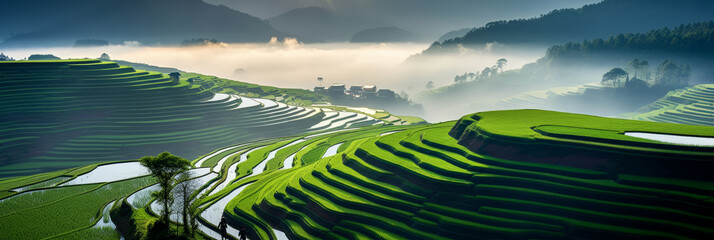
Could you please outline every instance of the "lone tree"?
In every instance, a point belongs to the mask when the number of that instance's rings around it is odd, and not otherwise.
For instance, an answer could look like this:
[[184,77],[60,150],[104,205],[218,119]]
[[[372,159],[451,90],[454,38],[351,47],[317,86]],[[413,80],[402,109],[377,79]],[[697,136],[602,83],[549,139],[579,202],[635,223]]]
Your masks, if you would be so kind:
[[[634,78],[638,78],[640,79],[647,80],[649,77],[649,64],[647,60],[640,60],[636,58],[627,64],[630,70],[631,69],[634,75]],[[638,73],[642,73],[639,78]]]
[[620,83],[621,79],[626,77],[627,76],[627,72],[620,68],[614,68],[609,71],[603,75],[602,79],[602,83],[609,82],[607,81],[612,81],[613,85],[613,89],[620,85]]
[[318,77],[317,80],[319,82],[319,86],[322,86],[323,81],[324,81],[323,77]]
[[148,168],[152,175],[156,178],[161,190],[152,194],[163,206],[163,210],[161,220],[168,224],[170,219],[169,220],[170,210],[169,205],[172,201],[171,192],[173,188],[174,176],[177,174],[187,170],[190,166],[190,162],[183,158],[173,155],[168,152],[163,152],[155,157],[151,156],[147,156],[140,159],[140,163],[144,166]]
[[198,211],[198,205],[192,203],[195,198],[194,194],[198,189],[200,187],[197,181],[192,181],[190,171],[184,171],[178,175],[178,183],[174,186],[178,201],[176,207],[180,208],[175,210],[180,211],[181,221],[183,225],[183,231],[186,236],[194,236],[198,225],[197,221]]
[[433,81],[428,81],[426,84],[426,89],[432,89],[434,88],[434,84]]
[[500,69],[501,72],[503,72],[503,68],[507,63],[508,62],[505,58],[501,58],[497,60],[496,64],[496,68],[499,69]]

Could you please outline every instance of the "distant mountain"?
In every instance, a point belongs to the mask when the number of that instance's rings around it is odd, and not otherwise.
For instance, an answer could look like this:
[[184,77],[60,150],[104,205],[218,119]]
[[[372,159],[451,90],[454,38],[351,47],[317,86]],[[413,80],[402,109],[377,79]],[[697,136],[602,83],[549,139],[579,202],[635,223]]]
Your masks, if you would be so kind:
[[686,0],[679,1],[661,0],[606,0],[600,3],[587,5],[576,9],[559,9],[535,18],[492,22],[468,32],[465,36],[454,38],[432,46],[429,50],[435,50],[460,44],[464,45],[481,44],[491,42],[518,44],[522,43],[535,44],[556,44],[571,41],[580,41],[584,39],[604,38],[610,35],[625,32],[643,32],[654,28],[669,27],[700,21],[706,21],[714,19],[712,11],[714,7],[714,1]]
[[[285,35],[275,29],[263,20],[227,7],[208,4],[200,0],[99,0],[103,4],[94,3],[91,8],[82,7],[83,1],[70,1],[58,11],[64,11],[76,7],[84,10],[59,19],[53,16],[51,12],[36,17],[56,20],[52,24],[28,33],[17,34],[6,39],[1,45],[8,46],[51,45],[70,45],[79,39],[93,38],[100,39],[105,39],[112,43],[121,43],[125,41],[138,41],[143,44],[151,45],[158,44],[176,44],[186,39],[198,38],[219,39],[226,42],[264,42],[275,36],[281,37]],[[25,4],[11,5],[11,11],[33,13],[32,8],[25,9],[32,6]],[[41,3],[45,0],[28,0]]]
[[[320,7],[333,13],[340,21],[341,30],[349,30],[340,40],[347,41],[356,32],[364,29],[385,26],[398,26],[409,30],[432,41],[451,29],[457,29],[470,26],[478,26],[494,20],[530,17],[558,8],[577,7],[590,3],[598,2],[600,0],[501,0],[497,1],[453,0],[446,1],[424,0],[343,0],[337,1],[315,0],[204,0],[205,2],[217,5],[223,5],[269,20],[278,30],[301,35],[299,30],[285,29],[274,22],[272,18],[295,9],[310,7]],[[359,28],[352,29],[355,25]]]
[[462,28],[462,29],[451,31],[444,34],[438,39],[438,42],[442,42],[455,38],[462,37],[475,28]]
[[311,42],[334,41],[346,41],[354,31],[351,27],[345,26],[341,24],[342,20],[337,17],[333,11],[320,7],[308,7],[304,8],[297,8],[268,19],[267,20],[272,26],[284,32],[288,32],[297,36],[302,41]]
[[94,0],[90,1],[84,0],[64,0],[60,1],[54,0],[3,0],[1,9],[0,20],[3,24],[0,28],[0,42],[4,39],[8,38],[14,35],[32,32],[48,27],[50,25],[71,17],[77,16],[85,13],[92,9],[96,9],[114,0]]
[[396,27],[391,27],[383,27],[368,29],[359,32],[355,34],[352,38],[350,42],[356,43],[357,42],[414,42],[420,39],[413,33],[403,29]]

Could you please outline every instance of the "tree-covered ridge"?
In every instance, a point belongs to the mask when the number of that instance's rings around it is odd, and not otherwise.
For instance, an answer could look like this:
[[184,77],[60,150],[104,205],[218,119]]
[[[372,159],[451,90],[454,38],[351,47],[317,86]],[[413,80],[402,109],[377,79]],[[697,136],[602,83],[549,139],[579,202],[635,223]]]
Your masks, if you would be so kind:
[[[454,84],[426,91],[417,96],[421,102],[427,102],[426,108],[463,103],[460,111],[471,110],[534,108],[592,114],[605,114],[614,115],[630,112],[661,97],[666,92],[692,84],[711,83],[712,79],[705,77],[714,74],[710,67],[712,63],[714,22],[709,21],[678,26],[673,28],[662,28],[640,33],[619,34],[605,39],[591,39],[581,43],[573,42],[566,44],[553,46],[547,51],[547,55],[533,63],[526,64],[520,69],[510,70],[495,74],[491,71],[485,71],[460,74],[454,78]],[[608,102],[615,99],[632,99],[598,109],[592,106]],[[551,88],[572,87],[580,84],[583,89],[563,92],[559,89]],[[606,83],[595,87],[590,84],[596,81]],[[591,112],[605,109],[616,110],[612,112]],[[609,74],[605,73],[614,68],[623,68]],[[538,93],[519,94],[527,91],[543,91]],[[565,95],[547,93],[548,89]],[[605,97],[612,93],[621,97]],[[488,101],[506,103],[489,103]]]
[[489,23],[482,27],[474,28],[465,35],[441,42],[435,42],[425,53],[458,45],[464,45],[483,44],[493,42],[508,44],[524,43],[531,44],[558,44],[563,42],[606,37],[610,35],[622,32],[643,32],[648,30],[665,26],[675,26],[686,23],[713,20],[708,10],[714,8],[714,2],[690,0],[678,1],[656,0],[606,0],[599,3],[586,5],[580,8],[557,9],[540,16],[526,19],[502,20]]
[[547,58],[572,57],[576,57],[591,53],[600,53],[610,51],[652,51],[674,53],[684,53],[709,55],[714,53],[714,21],[703,22],[681,25],[671,29],[667,27],[650,31],[645,33],[632,33],[613,35],[606,39],[599,38],[588,41],[579,42],[569,42],[565,44],[550,47],[547,51]]

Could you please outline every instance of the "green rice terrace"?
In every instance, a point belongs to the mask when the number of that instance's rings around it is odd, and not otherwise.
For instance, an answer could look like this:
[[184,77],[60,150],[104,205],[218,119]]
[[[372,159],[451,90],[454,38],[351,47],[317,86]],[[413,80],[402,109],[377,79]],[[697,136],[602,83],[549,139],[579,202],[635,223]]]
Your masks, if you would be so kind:
[[392,124],[360,113],[336,111],[314,107],[303,107],[293,106],[267,99],[254,98],[223,93],[214,94],[210,85],[189,83],[186,78],[173,78],[160,73],[137,70],[111,62],[95,60],[61,60],[57,61],[14,61],[0,62],[0,99],[3,103],[0,114],[0,177],[27,175],[102,162],[136,159],[148,155],[156,154],[158,148],[191,159],[214,149],[237,142],[245,142],[309,132],[334,130],[379,124]]
[[[710,172],[714,164],[714,127],[615,119],[539,110],[511,110],[478,113],[465,116],[457,121],[415,126],[369,126],[354,130],[341,129],[247,142],[238,140],[192,160],[192,181],[201,187],[194,192],[199,209],[201,238],[219,238],[217,225],[222,215],[228,219],[228,233],[236,239],[239,227],[246,227],[249,239],[634,239],[710,239],[714,237],[714,176]],[[158,218],[159,205],[149,194],[158,190],[145,168],[136,162],[127,161],[92,165],[23,177],[0,179],[3,197],[0,201],[0,239],[116,239],[120,237],[146,239],[146,231]]]
[[633,119],[650,121],[676,123],[698,125],[714,125],[714,84],[703,84],[676,90],[669,93],[661,99],[649,105],[639,109]]

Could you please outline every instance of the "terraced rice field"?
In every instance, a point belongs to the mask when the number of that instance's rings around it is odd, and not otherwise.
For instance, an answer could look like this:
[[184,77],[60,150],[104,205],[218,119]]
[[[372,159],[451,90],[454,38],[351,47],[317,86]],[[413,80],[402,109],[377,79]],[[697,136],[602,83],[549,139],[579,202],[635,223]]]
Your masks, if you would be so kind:
[[[116,239],[120,236],[114,229],[114,225],[106,214],[114,201],[132,193],[137,190],[153,184],[154,180],[147,176],[142,176],[119,180],[115,179],[111,182],[65,185],[61,184],[83,176],[91,175],[91,169],[98,167],[94,165],[87,169],[78,169],[67,171],[62,175],[42,181],[39,183],[50,182],[54,183],[35,189],[22,189],[19,193],[0,199],[0,224],[3,228],[0,238],[5,239],[79,239],[83,238],[100,239]],[[3,189],[7,189],[16,184],[11,179],[0,182]],[[53,173],[48,173],[47,176],[34,176],[40,178],[52,177]],[[72,177],[67,177],[76,172]]]
[[544,90],[527,92],[499,101],[494,105],[493,109],[547,109],[557,105],[555,98],[581,95],[587,91],[599,90],[603,88],[602,84],[598,82],[571,87],[560,87]]
[[[389,129],[383,127],[369,134],[345,132],[319,136],[284,147],[297,139],[281,140],[226,150],[236,152],[258,148],[265,149],[259,154],[251,154],[237,163],[248,164],[242,172],[239,164],[234,181],[220,191],[203,198],[202,231],[216,237],[216,225],[221,216],[228,216],[233,235],[240,226],[248,226],[252,238],[263,239],[412,239],[575,238],[600,239],[615,236],[626,238],[660,237],[667,238],[713,238],[714,208],[710,200],[714,196],[713,179],[708,173],[714,164],[701,159],[712,159],[711,147],[676,145],[623,135],[625,132],[638,131],[705,137],[714,137],[714,128],[652,123],[532,110],[482,113],[462,118],[458,123],[451,122],[434,125]],[[552,157],[535,158],[519,149],[540,148],[550,152]],[[221,156],[208,155],[210,159],[199,159],[193,162],[207,168]],[[255,159],[267,167],[259,176],[248,171],[260,165]],[[642,159],[670,171],[643,165]],[[286,165],[286,157],[297,157],[294,165]],[[574,155],[582,161],[571,160]],[[275,149],[281,149],[272,157]]]
[[313,131],[340,129],[377,124],[381,122],[360,113],[349,117],[334,116],[331,120],[321,109],[290,106],[269,100],[255,99],[225,94],[214,94],[201,86],[188,84],[185,80],[175,81],[160,73],[135,70],[115,63],[96,60],[63,60],[59,61],[28,61],[0,62],[0,99],[3,103],[0,112],[0,177],[27,175],[102,162],[133,159],[156,154],[157,149],[165,150],[177,155],[192,159],[211,150],[238,142],[246,142]]
[[[413,126],[370,126],[382,122],[361,113],[294,107],[268,100],[212,93],[163,76],[94,60],[75,60],[0,64],[0,80],[7,86],[0,97],[8,103],[2,110],[3,135],[1,177],[80,165],[85,166],[28,176],[0,179],[0,239],[115,239],[121,236],[114,230],[127,220],[106,217],[109,209],[123,208],[151,219],[159,210],[150,197],[156,183],[136,161],[86,165],[95,161],[132,158],[129,152],[148,156],[165,149],[192,158],[194,181],[200,184],[195,202],[200,206],[200,230],[205,236],[217,238],[217,224],[222,215],[228,218],[230,235],[236,236],[238,227],[247,227],[250,239],[562,239],[647,238],[714,239],[714,176],[714,154],[711,146],[671,142],[626,135],[631,132],[712,139],[714,127],[613,119],[573,114],[533,110],[485,112],[465,116],[456,122]],[[706,100],[708,87],[697,86],[699,94],[679,94],[693,99]],[[43,117],[68,120],[60,124]],[[26,155],[25,161],[8,161]]]
[[405,125],[424,124],[428,123],[425,120],[418,117],[410,116],[399,116],[393,115],[386,111],[381,109],[376,109],[364,107],[352,107],[342,106],[327,104],[315,104],[311,106],[326,110],[347,111],[355,113],[364,114],[371,118],[381,120],[386,124],[393,125]]
[[653,103],[638,110],[638,114],[632,119],[649,121],[675,123],[697,125],[703,125],[714,126],[714,84],[702,84],[670,92],[664,98],[660,99]]
[[[228,156],[232,156],[233,160],[227,162],[238,160],[227,168],[226,177],[204,187],[208,189],[212,188],[211,193],[206,195],[203,201],[204,210],[201,216],[203,221],[201,228],[206,234],[215,238],[219,237],[215,226],[223,215],[227,204],[255,181],[266,174],[272,173],[278,170],[283,171],[304,165],[308,162],[315,162],[322,158],[331,156],[339,152],[343,143],[347,141],[378,136],[383,133],[403,130],[403,127],[374,127],[356,131],[343,131],[325,134],[316,134],[284,140],[277,140],[271,143],[260,143],[251,146],[229,147],[215,151],[220,154],[210,154],[203,158],[198,159],[194,162],[196,166],[204,166],[213,162],[220,162]],[[273,228],[271,232],[279,239],[287,239],[284,232]],[[237,236],[239,226],[231,226],[228,230],[229,234]],[[202,193],[208,192],[204,189]]]
[[[239,227],[247,227],[251,239],[509,239],[612,238],[645,238],[706,239],[714,237],[714,203],[714,179],[709,172],[714,168],[712,147],[673,144],[625,135],[629,131],[713,138],[713,127],[646,122],[533,110],[478,113],[466,116],[456,122],[414,126],[377,126],[351,130],[270,139],[220,148],[193,161],[196,180],[202,183],[197,202],[201,208],[199,229],[208,237],[218,238],[217,225],[222,215],[229,219],[229,234],[235,237]],[[140,177],[114,182],[50,187],[24,192],[0,201],[0,221],[21,221],[24,213],[35,206],[48,211],[67,199],[83,198],[106,186],[142,182],[110,196],[92,201],[90,214],[72,216],[78,224],[38,236],[45,237],[92,236],[117,237],[113,232],[98,233],[97,225],[107,204],[115,200],[129,204],[150,191],[141,189],[154,183]],[[149,204],[137,207],[154,214],[159,210]],[[21,199],[39,199],[33,203]],[[38,183],[25,180],[28,186]],[[29,192],[41,193],[34,198]],[[58,173],[47,173],[45,179]],[[85,175],[93,169],[83,169]],[[38,177],[38,182],[49,181]]]

